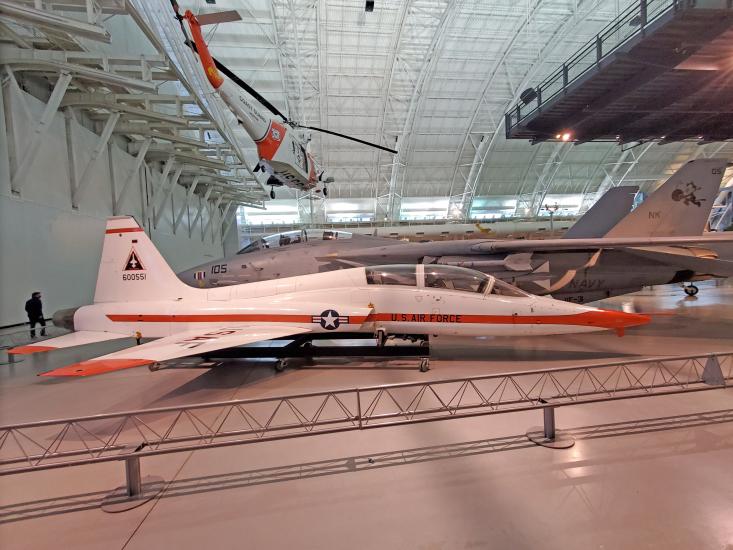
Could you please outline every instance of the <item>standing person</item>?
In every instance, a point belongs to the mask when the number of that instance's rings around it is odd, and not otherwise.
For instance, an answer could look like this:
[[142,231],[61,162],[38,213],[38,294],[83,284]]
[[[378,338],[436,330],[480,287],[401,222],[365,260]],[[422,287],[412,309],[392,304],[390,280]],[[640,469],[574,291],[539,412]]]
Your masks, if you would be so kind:
[[28,316],[31,330],[30,333],[31,338],[35,338],[36,336],[35,326],[37,323],[41,325],[41,336],[46,336],[46,332],[45,330],[46,324],[42,309],[41,292],[33,292],[30,299],[25,304],[25,310]]

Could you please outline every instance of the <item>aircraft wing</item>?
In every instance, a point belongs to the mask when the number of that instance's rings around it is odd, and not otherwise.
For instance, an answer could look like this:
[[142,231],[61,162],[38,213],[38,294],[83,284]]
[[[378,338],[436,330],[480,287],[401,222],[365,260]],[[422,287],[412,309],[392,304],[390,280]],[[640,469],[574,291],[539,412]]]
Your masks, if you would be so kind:
[[400,245],[383,246],[343,252],[320,257],[320,261],[354,261],[363,264],[413,262],[425,258],[435,258],[445,256],[455,256],[531,252],[615,249],[624,249],[649,246],[669,246],[684,247],[720,243],[733,243],[733,235],[723,234],[719,235],[707,235],[683,237],[641,237],[523,240],[470,240],[416,243],[404,243]]
[[609,237],[585,239],[559,239],[487,242],[478,244],[473,247],[474,253],[530,251],[576,250],[583,249],[624,249],[636,247],[655,246],[669,246],[684,247],[716,243],[728,243],[733,242],[733,235],[724,235],[707,235],[678,237],[674,236],[668,237],[623,237],[619,238]]
[[131,334],[124,334],[96,331],[77,331],[65,335],[40,341],[36,343],[16,347],[8,350],[9,354],[23,355],[49,351],[57,349],[77,346],[117,339],[127,338],[131,338]]
[[678,269],[687,269],[693,271],[697,274],[703,274],[720,277],[729,277],[733,276],[733,261],[697,256],[686,248],[676,250],[670,246],[659,250],[652,248],[631,248],[624,251],[631,254],[674,266]]
[[284,326],[241,325],[230,326],[223,325],[200,330],[183,332],[82,362],[70,365],[41,374],[41,376],[86,376],[100,374],[141,366],[158,362],[257,342],[309,332],[308,328]]

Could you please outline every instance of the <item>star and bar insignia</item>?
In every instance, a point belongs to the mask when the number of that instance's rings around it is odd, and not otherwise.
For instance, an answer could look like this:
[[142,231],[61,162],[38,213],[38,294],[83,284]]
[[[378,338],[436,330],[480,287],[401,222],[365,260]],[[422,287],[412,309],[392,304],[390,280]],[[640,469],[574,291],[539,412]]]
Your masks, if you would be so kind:
[[312,322],[320,324],[321,327],[327,330],[336,330],[342,323],[349,324],[349,316],[340,316],[337,311],[330,309],[324,311],[319,315],[312,316]]

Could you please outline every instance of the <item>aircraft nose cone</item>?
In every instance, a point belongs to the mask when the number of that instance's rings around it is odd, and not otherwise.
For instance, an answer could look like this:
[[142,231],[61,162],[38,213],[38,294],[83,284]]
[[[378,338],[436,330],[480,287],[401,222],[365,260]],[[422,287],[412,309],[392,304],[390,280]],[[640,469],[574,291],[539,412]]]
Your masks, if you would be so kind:
[[611,329],[620,329],[647,324],[651,319],[648,315],[629,313],[611,310],[597,310],[590,320],[590,324],[601,327]]

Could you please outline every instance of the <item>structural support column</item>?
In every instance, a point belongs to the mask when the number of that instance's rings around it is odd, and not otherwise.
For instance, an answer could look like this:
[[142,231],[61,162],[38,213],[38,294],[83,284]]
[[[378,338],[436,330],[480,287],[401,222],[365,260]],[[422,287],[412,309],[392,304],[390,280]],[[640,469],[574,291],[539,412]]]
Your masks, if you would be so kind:
[[201,217],[204,208],[208,202],[210,196],[213,190],[213,186],[209,186],[206,191],[200,203],[196,214],[190,228],[189,233],[189,238],[191,237],[193,228]]
[[24,148],[25,152],[17,167],[15,172],[11,177],[11,189],[13,193],[20,194],[23,185],[28,171],[37,153],[41,143],[42,136],[46,133],[47,129],[58,109],[65,94],[72,77],[68,72],[62,72],[59,77],[49,99],[29,141]]
[[114,206],[113,215],[119,215],[119,209],[125,198],[130,187],[130,185],[136,174],[139,174],[142,164],[145,159],[145,156],[151,144],[152,140],[151,138],[147,138],[143,143],[137,154],[134,168],[130,172],[127,176],[123,184],[119,194],[114,202]]
[[[157,208],[155,208],[154,219],[154,226],[158,227],[157,226],[163,211],[164,211],[166,203],[170,197],[174,188],[177,183],[183,169],[183,165],[179,165],[176,170],[173,176],[168,183],[168,187],[159,204]],[[165,185],[166,181],[162,181],[161,186]]]
[[203,231],[204,237],[208,233],[209,229],[212,224],[215,215],[223,199],[223,194],[219,194],[219,195],[215,203],[213,208],[210,212],[209,219],[208,219]]
[[185,202],[184,202],[174,220],[173,229],[173,233],[175,234],[184,214],[187,210],[189,208],[191,199],[194,195],[197,187],[200,180],[200,175],[196,175],[188,189]]
[[237,220],[238,216],[237,208],[241,205],[237,204],[235,207],[235,212],[231,219],[227,223],[225,219],[226,227],[227,228],[223,228],[222,235],[222,243],[226,241],[226,239],[232,228],[238,226]]
[[74,187],[72,194],[72,208],[79,208],[79,199],[82,192],[87,186],[94,168],[96,165],[101,154],[105,149],[115,127],[120,117],[120,112],[113,112],[107,120],[97,143],[92,152],[91,156],[84,169],[79,180]]

